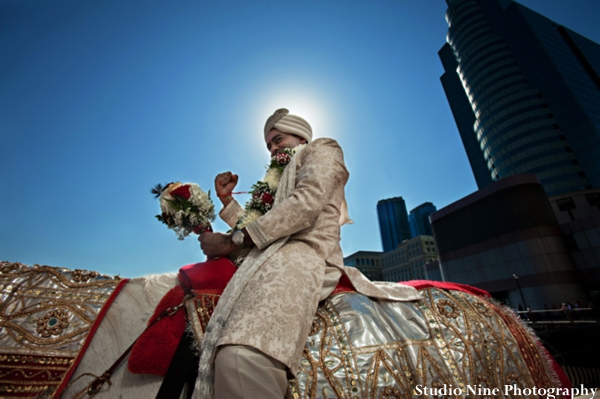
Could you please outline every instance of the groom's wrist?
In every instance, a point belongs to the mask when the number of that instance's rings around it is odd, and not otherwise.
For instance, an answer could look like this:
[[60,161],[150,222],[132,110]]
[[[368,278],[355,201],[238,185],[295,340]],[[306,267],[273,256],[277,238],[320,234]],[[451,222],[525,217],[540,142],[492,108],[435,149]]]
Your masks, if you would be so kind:
[[227,194],[223,195],[218,195],[219,198],[224,206],[226,206],[231,202],[233,201],[233,196],[232,198],[231,194]]
[[248,232],[246,228],[244,228],[241,230],[244,235],[244,240],[243,242],[245,247],[251,247],[255,246],[254,242],[253,242],[252,238]]

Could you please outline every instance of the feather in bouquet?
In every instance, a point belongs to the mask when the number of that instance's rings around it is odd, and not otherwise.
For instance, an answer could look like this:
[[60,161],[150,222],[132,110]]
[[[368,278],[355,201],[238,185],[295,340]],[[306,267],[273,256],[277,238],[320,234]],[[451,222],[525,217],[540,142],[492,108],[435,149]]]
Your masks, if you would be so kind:
[[164,186],[158,183],[151,191],[160,202],[161,212],[156,218],[175,232],[180,240],[193,233],[200,234],[206,231],[212,231],[211,224],[215,219],[214,205],[210,197],[210,193],[205,193],[196,183],[189,183],[173,182]]

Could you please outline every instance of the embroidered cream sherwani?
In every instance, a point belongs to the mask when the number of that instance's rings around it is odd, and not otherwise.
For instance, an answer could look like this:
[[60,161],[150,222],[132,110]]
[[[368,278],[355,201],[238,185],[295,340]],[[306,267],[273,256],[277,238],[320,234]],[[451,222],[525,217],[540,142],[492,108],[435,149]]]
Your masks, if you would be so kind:
[[[342,151],[335,140],[323,138],[310,143],[296,157],[296,185],[291,195],[270,211],[248,226],[247,230],[259,250],[263,250],[279,238],[289,236],[288,241],[263,264],[244,289],[230,314],[217,345],[233,344],[251,346],[282,362],[295,374],[312,322],[319,301],[329,295],[337,283],[342,273],[347,274],[356,289],[367,296],[392,300],[411,300],[420,299],[414,288],[395,284],[373,284],[356,269],[344,267],[340,242],[340,216],[344,202],[344,188],[349,176],[344,163]],[[234,201],[221,211],[220,215],[230,226],[234,226],[242,207]]]

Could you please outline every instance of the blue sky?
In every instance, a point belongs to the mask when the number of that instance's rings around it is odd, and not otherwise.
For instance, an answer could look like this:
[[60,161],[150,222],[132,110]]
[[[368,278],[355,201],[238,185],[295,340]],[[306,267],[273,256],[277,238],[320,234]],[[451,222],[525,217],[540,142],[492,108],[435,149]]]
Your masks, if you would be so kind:
[[[184,264],[205,260],[194,237],[178,242],[174,233],[153,219],[160,208],[148,191],[156,183],[176,180],[197,182],[205,189],[212,189],[214,175],[227,169],[240,174],[239,190],[247,189],[262,176],[269,157],[261,137],[265,119],[277,108],[285,107],[311,122],[315,137],[334,137],[343,147],[350,176],[346,194],[354,225],[342,227],[342,246],[345,256],[359,250],[381,250],[375,203],[381,199],[402,195],[409,210],[429,200],[440,209],[477,189],[439,79],[443,70],[436,53],[446,41],[445,2],[441,0],[392,0],[218,1],[194,0],[153,1],[0,1],[0,146],[2,153],[0,160],[0,259],[86,269],[130,277],[178,270]],[[526,6],[600,43],[600,3],[596,0],[523,0]],[[223,222],[217,222],[216,230],[227,230]]]

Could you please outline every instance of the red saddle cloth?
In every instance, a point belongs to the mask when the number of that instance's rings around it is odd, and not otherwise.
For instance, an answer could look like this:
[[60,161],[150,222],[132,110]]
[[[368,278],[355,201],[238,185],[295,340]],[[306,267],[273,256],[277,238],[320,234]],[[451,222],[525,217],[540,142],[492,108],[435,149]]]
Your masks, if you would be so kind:
[[[164,317],[142,333],[136,342],[131,352],[128,362],[128,368],[132,373],[145,374],[151,374],[164,376],[186,327],[186,318],[184,309],[180,308],[174,315]],[[219,259],[183,266],[179,271],[178,277],[180,281],[180,285],[173,288],[161,299],[147,325],[152,324],[165,309],[179,305],[183,302],[186,292],[190,292],[220,295],[237,269],[233,263],[227,258],[219,258]]]
[[418,290],[421,290],[429,288],[438,288],[448,290],[454,290],[476,295],[483,297],[490,298],[491,296],[487,291],[471,286],[465,284],[446,282],[435,281],[425,280],[412,280],[403,282],[400,284],[412,286]]
[[[164,376],[186,327],[186,318],[184,309],[179,309],[173,316],[166,316],[147,329],[140,337],[135,344],[128,361],[128,367],[131,372]],[[181,304],[185,296],[185,292],[194,291],[194,294],[205,294],[220,295],[237,269],[235,265],[227,258],[222,258],[188,265],[181,268],[178,275],[181,285],[170,290],[160,302],[148,323],[149,326],[164,310]],[[432,287],[453,290],[457,290],[489,298],[490,294],[477,288],[461,284],[422,280],[415,280],[401,283],[412,286],[419,290]],[[331,295],[355,290],[347,275],[343,275]]]

